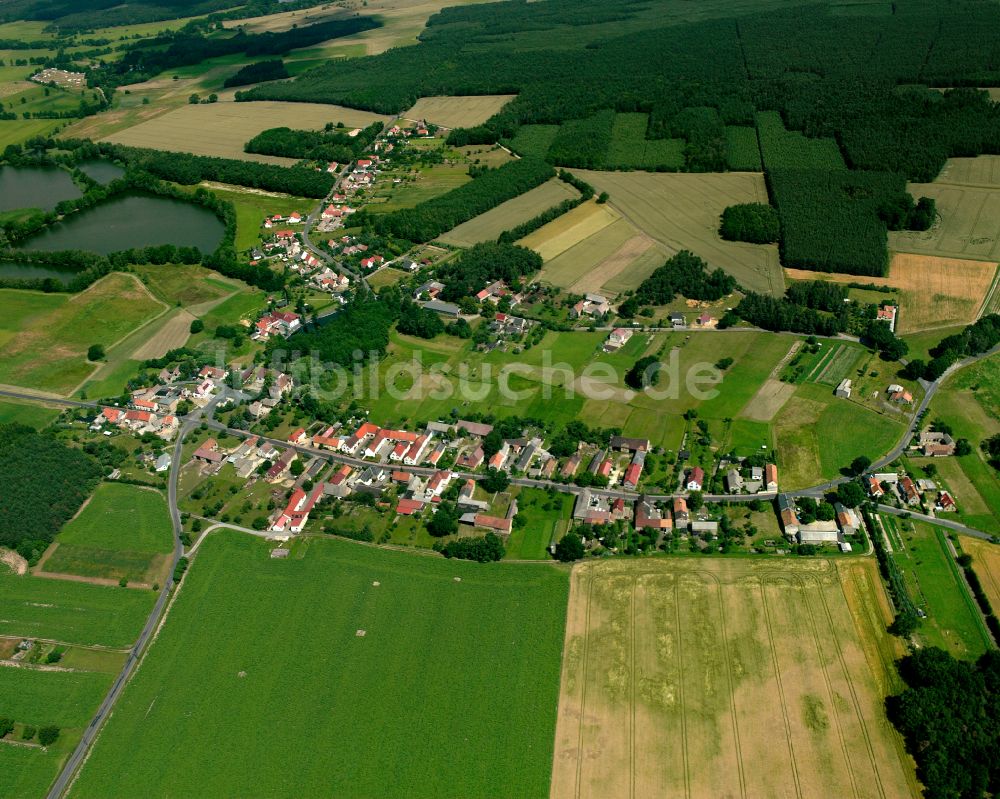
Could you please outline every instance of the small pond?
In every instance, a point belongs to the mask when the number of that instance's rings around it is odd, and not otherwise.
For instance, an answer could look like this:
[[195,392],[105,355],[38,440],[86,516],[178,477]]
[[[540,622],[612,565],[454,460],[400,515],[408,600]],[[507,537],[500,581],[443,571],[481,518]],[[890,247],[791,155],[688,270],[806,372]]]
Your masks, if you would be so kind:
[[83,194],[75,184],[67,171],[57,168],[2,166],[0,170],[0,212],[26,208],[37,208],[50,211],[61,201],[79,197]]
[[11,262],[0,262],[0,279],[14,278],[19,279],[40,279],[51,278],[63,284],[68,284],[74,276],[78,274],[78,270],[69,268],[62,268],[47,264],[42,264]]
[[77,165],[79,169],[91,178],[102,185],[106,185],[114,180],[123,176],[125,172],[124,168],[110,161],[102,160],[91,160],[82,162]]

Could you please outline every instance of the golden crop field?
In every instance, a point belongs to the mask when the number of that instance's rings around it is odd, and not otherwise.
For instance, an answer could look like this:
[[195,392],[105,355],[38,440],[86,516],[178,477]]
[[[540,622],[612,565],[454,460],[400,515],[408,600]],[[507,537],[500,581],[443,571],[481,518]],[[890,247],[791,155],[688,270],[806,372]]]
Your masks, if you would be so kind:
[[961,544],[963,550],[973,557],[973,567],[990,602],[991,606],[995,609],[1000,608],[1000,549],[995,544],[976,538],[960,536]]
[[932,183],[908,184],[908,190],[915,197],[927,196],[935,199],[939,216],[930,230],[889,232],[890,248],[900,251],[990,261],[1000,261],[1000,156],[985,155],[974,158],[950,158],[938,177]]
[[554,178],[545,183],[486,212],[460,225],[438,238],[442,242],[456,246],[469,247],[479,242],[494,240],[504,231],[515,227],[565,200],[579,196],[575,190],[562,181]]
[[265,129],[284,126],[302,129],[320,129],[329,122],[341,122],[350,127],[361,127],[388,117],[335,105],[265,101],[243,103],[227,102],[182,106],[170,112],[109,135],[102,140],[124,145],[239,159],[286,165],[294,163],[294,159],[248,154],[243,151],[244,144]]
[[607,206],[591,201],[580,205],[543,226],[517,242],[522,246],[535,250],[547,262],[604,228],[620,219],[620,214]]
[[516,95],[483,95],[479,96],[445,96],[421,97],[416,104],[402,114],[403,119],[414,120],[424,120],[429,123],[447,128],[468,127],[480,125],[495,114]]
[[223,28],[240,29],[253,33],[276,32],[286,31],[296,26],[302,27],[328,21],[335,18],[348,15],[344,7],[329,3],[321,6],[243,19],[227,20],[223,22]]
[[673,559],[590,563],[576,567],[572,575],[550,797],[557,799],[621,796],[722,797],[864,797],[888,799],[918,795],[913,770],[883,710],[883,696],[898,688],[892,661],[901,652],[884,630],[891,616],[873,561],[783,560],[780,568],[770,561]]
[[610,195],[609,204],[636,228],[661,245],[669,255],[686,248],[706,260],[712,268],[718,267],[733,275],[746,288],[760,292],[779,295],[785,290],[776,246],[723,241],[718,234],[721,212],[729,205],[752,202],[768,203],[768,198],[763,176],[757,173],[696,174],[686,173],[607,172],[583,170],[572,170],[580,177]]
[[[885,300],[898,300],[900,309],[896,333],[905,334],[927,329],[969,323],[976,319],[990,294],[997,271],[997,263],[908,253],[896,253],[892,258],[888,276],[884,278],[865,278],[863,281],[899,289],[898,294],[885,294]],[[786,276],[793,280],[827,280],[841,284],[859,280],[856,276],[814,272],[804,270],[787,269]]]

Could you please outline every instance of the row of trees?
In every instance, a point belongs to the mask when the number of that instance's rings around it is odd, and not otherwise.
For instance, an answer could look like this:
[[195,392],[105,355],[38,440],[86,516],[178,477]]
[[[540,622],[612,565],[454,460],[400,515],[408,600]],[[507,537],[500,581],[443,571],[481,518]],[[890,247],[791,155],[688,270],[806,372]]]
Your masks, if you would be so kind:
[[427,242],[460,224],[540,185],[555,175],[555,171],[551,166],[538,159],[525,158],[509,162],[497,168],[487,170],[473,180],[444,194],[421,203],[414,207],[385,214],[370,214],[363,210],[356,215],[355,222],[370,227],[376,232],[419,243]]
[[462,537],[450,540],[445,543],[435,542],[434,549],[440,552],[447,558],[456,558],[476,561],[481,563],[499,561],[504,557],[506,550],[500,537],[490,531],[484,537]]
[[260,154],[308,160],[350,162],[365,151],[382,131],[384,124],[378,120],[367,127],[354,137],[349,136],[345,126],[334,127],[330,125],[325,131],[294,130],[287,127],[274,128],[263,131],[247,142],[244,148],[246,152]]
[[139,148],[102,144],[101,149],[108,155],[162,179],[185,185],[192,185],[205,181],[214,181],[320,199],[327,196],[334,186],[334,178],[325,172],[303,167],[285,167],[248,161]]
[[224,81],[224,87],[228,88],[287,78],[289,74],[282,59],[268,59],[243,66],[235,73]]
[[248,33],[241,30],[231,37],[205,36],[199,31],[188,28],[164,33],[150,39],[141,40],[130,47],[118,60],[100,62],[99,66],[88,71],[88,81],[93,85],[113,88],[126,83],[134,83],[154,76],[164,71],[197,64],[207,59],[238,55],[250,57],[284,55],[295,49],[312,46],[328,40],[351,35],[380,26],[380,22],[371,17],[356,16],[347,18],[329,20],[301,27],[296,26],[281,32]]
[[983,317],[960,332],[947,337],[930,350],[932,360],[914,359],[909,361],[902,371],[903,376],[912,379],[922,378],[931,381],[939,379],[949,367],[966,357],[978,355],[987,352],[1000,343],[1000,315],[994,313]]

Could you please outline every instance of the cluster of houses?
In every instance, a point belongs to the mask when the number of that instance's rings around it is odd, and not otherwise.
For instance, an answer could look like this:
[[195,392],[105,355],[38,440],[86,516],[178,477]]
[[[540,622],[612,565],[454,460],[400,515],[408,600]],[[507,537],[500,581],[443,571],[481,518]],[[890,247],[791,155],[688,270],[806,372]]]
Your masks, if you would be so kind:
[[737,465],[731,466],[725,476],[727,492],[731,494],[753,494],[778,492],[778,473],[776,464],[769,463],[764,466],[752,466],[748,468],[741,468]]
[[820,546],[825,545],[836,545],[843,552],[851,552],[852,546],[844,537],[856,535],[862,523],[857,510],[845,506],[839,502],[834,504],[835,518],[831,520],[817,520],[806,523],[800,521],[799,512],[792,497],[786,494],[779,494],[777,498],[778,515],[784,535],[788,540],[799,544]]
[[906,473],[900,474],[896,472],[871,473],[864,476],[864,484],[870,497],[875,500],[883,502],[895,498],[901,504],[911,507],[920,506],[926,502],[935,512],[957,512],[957,506],[953,497],[949,492],[940,488],[935,480],[927,478],[919,478],[915,479]]
[[264,314],[254,323],[251,335],[252,340],[266,341],[275,336],[287,338],[300,329],[302,324],[300,315],[294,312],[286,311],[272,311]]
[[589,317],[595,319],[602,319],[613,310],[607,298],[598,294],[589,293],[571,307],[569,314],[570,319],[579,319],[585,317]]
[[718,535],[719,523],[702,509],[694,514],[690,511],[687,499],[681,496],[665,503],[656,502],[644,495],[634,501],[619,497],[612,497],[585,487],[577,496],[572,517],[577,523],[599,527],[619,521],[631,519],[635,530],[660,531],[661,537],[674,530],[709,537]]
[[177,416],[171,412],[160,412],[160,405],[140,398],[132,398],[128,408],[110,407],[103,407],[98,415],[92,420],[89,428],[93,431],[102,431],[110,433],[109,427],[115,427],[121,430],[136,434],[153,433],[166,440],[171,440],[179,426]]
[[920,433],[914,446],[924,457],[944,457],[954,455],[956,448],[956,442],[950,433],[927,430]]

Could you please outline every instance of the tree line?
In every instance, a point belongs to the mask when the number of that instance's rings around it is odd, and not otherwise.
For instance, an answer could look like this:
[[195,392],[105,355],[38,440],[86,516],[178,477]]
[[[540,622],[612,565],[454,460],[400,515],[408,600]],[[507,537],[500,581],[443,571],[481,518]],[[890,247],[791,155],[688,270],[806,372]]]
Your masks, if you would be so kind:
[[325,131],[296,130],[285,127],[267,129],[248,141],[244,148],[245,152],[308,160],[350,162],[365,151],[383,130],[383,122],[377,121],[368,126],[354,137],[349,136],[346,128],[329,126]]
[[305,167],[286,167],[239,160],[123,146],[101,144],[108,155],[162,179],[185,185],[192,185],[205,181],[214,181],[319,199],[324,197],[332,190],[335,180],[331,175]]
[[554,169],[543,161],[531,158],[523,158],[492,169],[488,169],[474,179],[444,194],[421,203],[412,208],[401,209],[390,213],[378,214],[363,210],[356,214],[354,221],[381,234],[388,234],[417,243],[427,242],[460,224],[540,185],[555,175]]

